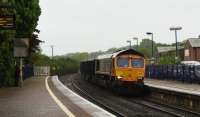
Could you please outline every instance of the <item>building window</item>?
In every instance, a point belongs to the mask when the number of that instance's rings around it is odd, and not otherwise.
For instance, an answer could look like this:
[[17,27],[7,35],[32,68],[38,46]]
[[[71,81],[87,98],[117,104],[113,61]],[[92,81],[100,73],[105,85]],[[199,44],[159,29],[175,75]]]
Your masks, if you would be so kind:
[[190,49],[185,49],[184,55],[187,57],[190,55],[189,50]]

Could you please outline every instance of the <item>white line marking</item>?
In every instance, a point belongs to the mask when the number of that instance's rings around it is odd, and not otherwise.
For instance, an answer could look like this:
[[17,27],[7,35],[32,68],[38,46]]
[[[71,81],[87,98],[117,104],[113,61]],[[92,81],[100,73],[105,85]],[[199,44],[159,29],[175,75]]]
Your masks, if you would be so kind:
[[50,77],[46,77],[45,82],[46,88],[53,99],[62,110],[64,111],[67,116],[71,117],[75,117],[75,115],[62,103],[53,93],[49,87],[48,82],[48,78]]

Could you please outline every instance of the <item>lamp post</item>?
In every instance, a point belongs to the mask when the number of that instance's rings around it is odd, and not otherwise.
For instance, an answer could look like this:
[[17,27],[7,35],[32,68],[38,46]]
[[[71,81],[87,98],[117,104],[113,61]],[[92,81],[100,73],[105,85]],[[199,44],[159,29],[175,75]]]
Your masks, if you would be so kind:
[[52,55],[52,61],[53,59],[53,55],[54,49],[54,45],[49,46],[51,47]]
[[154,49],[153,37],[153,33],[152,32],[148,32],[145,34],[150,35],[151,35],[152,43],[152,56],[151,56],[153,60],[154,55],[154,51],[153,53]]
[[137,41],[137,51],[138,49],[138,38],[136,37],[132,37],[134,38],[132,39]]
[[131,40],[127,40],[126,42],[129,43],[129,47],[131,50]]
[[51,75],[54,74],[55,69],[54,62],[54,58],[53,60],[54,56],[54,45],[50,45],[51,49],[51,55],[52,53],[51,57],[52,55],[51,60],[52,63],[50,64],[51,66],[52,72],[51,70]]
[[175,32],[175,36],[176,46],[176,53],[175,60],[177,63],[178,55],[178,50],[177,37],[177,30],[181,30],[183,28],[179,26],[175,27],[170,27],[170,31],[174,31]]

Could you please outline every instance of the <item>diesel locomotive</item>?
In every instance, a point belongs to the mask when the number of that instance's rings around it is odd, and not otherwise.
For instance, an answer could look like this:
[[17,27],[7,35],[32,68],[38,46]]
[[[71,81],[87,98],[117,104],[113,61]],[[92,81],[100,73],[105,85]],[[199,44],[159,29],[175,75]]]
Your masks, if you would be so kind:
[[114,89],[118,89],[124,87],[132,87],[143,86],[144,84],[143,79],[144,81],[145,63],[145,59],[143,54],[133,49],[126,49],[128,50],[123,50],[110,54],[106,54],[98,56],[96,59],[92,60],[82,61],[80,64],[80,69],[81,77],[84,79],[100,83],[107,87],[110,87]]

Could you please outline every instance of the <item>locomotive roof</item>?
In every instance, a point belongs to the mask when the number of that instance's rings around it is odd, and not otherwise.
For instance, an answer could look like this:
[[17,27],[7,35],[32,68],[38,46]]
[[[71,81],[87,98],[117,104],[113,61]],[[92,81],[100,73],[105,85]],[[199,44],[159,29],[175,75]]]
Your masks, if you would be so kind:
[[145,56],[141,53],[133,49],[126,49],[128,50],[123,50],[110,54],[106,54],[100,55],[96,58],[99,59],[103,59],[110,58],[114,58],[118,56],[118,55],[125,54],[135,54],[143,57]]

